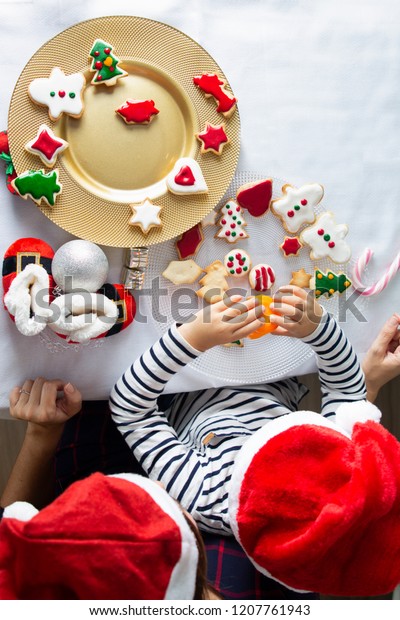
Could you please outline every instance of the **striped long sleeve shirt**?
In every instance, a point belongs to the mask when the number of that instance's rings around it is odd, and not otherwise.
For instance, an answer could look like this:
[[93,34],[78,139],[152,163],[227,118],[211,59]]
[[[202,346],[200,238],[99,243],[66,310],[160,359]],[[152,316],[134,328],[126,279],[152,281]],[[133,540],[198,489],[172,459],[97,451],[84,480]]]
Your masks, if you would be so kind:
[[[228,496],[232,469],[236,456],[248,437],[264,425],[279,416],[296,411],[306,388],[293,378],[274,383],[232,387],[212,388],[174,395],[165,411],[159,410],[157,401],[171,377],[201,353],[192,348],[181,335],[176,325],[172,325],[166,334],[129,367],[113,388],[110,398],[110,406],[115,423],[142,467],[151,479],[161,482],[169,494],[191,513],[202,529],[214,533],[232,534],[228,517]],[[364,378],[356,355],[342,330],[330,315],[325,314],[313,334],[302,340],[311,346],[316,354],[322,394],[322,416],[333,417],[340,403],[365,399],[366,393]]]

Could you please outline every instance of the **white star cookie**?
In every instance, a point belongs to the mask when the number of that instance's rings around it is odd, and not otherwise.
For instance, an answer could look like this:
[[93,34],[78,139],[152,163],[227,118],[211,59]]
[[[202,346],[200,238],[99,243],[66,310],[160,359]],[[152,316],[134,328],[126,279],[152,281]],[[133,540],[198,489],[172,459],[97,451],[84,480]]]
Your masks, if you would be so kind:
[[299,189],[287,184],[282,187],[283,197],[271,201],[271,209],[274,214],[280,218],[286,231],[290,233],[296,233],[304,223],[314,223],[316,216],[314,210],[323,197],[324,191],[323,187],[316,183],[303,185]]
[[159,213],[162,207],[155,205],[147,198],[142,204],[136,205],[130,204],[133,214],[129,221],[129,225],[134,226],[139,226],[144,234],[147,234],[151,228],[158,227],[162,225],[159,215]]
[[172,170],[167,176],[166,181],[168,189],[173,193],[179,195],[188,195],[208,192],[208,187],[200,167],[195,159],[188,157],[184,157],[177,160]]
[[348,262],[351,256],[351,248],[344,239],[348,232],[348,226],[345,224],[336,224],[332,212],[326,212],[319,216],[315,224],[303,230],[300,236],[300,240],[311,247],[310,258],[315,261],[322,258],[329,257],[334,263],[344,263]]
[[79,118],[83,112],[83,105],[82,94],[86,84],[85,76],[81,73],[77,73],[66,75],[60,68],[55,67],[48,78],[36,78],[29,84],[28,93],[31,99],[37,104],[48,107],[49,116],[54,122],[64,113],[75,118]]

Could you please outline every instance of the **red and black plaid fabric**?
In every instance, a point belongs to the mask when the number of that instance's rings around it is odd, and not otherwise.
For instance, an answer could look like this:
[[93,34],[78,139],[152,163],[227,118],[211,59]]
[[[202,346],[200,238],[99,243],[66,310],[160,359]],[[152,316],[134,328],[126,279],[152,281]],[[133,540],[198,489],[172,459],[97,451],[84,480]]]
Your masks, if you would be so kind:
[[[85,401],[82,412],[68,421],[56,453],[55,468],[56,494],[60,494],[73,482],[95,472],[101,472],[107,474],[130,472],[145,475],[111,419],[107,401]],[[208,562],[208,582],[227,600],[265,600],[310,599],[319,598],[314,594],[299,594],[264,576],[255,569],[234,537],[220,536],[203,532]],[[162,399],[169,399],[173,396],[163,396]],[[161,409],[167,404],[162,402]]]

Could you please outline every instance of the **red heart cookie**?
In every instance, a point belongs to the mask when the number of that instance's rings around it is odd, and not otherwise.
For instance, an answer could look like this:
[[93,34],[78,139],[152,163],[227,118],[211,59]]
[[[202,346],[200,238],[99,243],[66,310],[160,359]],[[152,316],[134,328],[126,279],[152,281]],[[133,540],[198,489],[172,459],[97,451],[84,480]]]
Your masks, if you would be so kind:
[[237,192],[237,201],[241,207],[248,210],[250,214],[256,217],[260,217],[268,211],[272,197],[272,179],[265,179],[263,180],[245,184],[240,187]]

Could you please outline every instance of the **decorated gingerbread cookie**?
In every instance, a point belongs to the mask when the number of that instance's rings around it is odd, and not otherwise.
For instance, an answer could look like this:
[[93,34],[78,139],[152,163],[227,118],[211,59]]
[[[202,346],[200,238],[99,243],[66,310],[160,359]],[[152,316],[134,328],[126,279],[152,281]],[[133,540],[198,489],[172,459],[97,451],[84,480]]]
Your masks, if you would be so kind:
[[56,67],[52,69],[49,77],[43,78],[36,78],[29,84],[28,93],[33,102],[43,106],[48,107],[48,113],[51,120],[55,121],[64,113],[74,118],[78,118],[82,115],[84,108],[82,96],[86,83],[83,73],[77,73],[66,75],[60,68]]
[[262,179],[264,180],[248,183],[243,185],[238,189],[236,198],[239,205],[245,209],[247,209],[250,214],[255,217],[259,217],[266,213],[269,209],[272,197],[272,189],[273,183],[271,179]]
[[301,241],[307,244],[311,247],[310,258],[313,260],[318,260],[322,258],[329,257],[334,263],[344,263],[348,262],[351,256],[351,248],[344,239],[348,232],[348,226],[345,224],[336,224],[332,212],[326,212],[319,216],[315,224],[303,230],[300,236]]
[[113,47],[108,43],[100,39],[94,41],[88,60],[92,60],[91,71],[96,72],[91,82],[91,83],[95,85],[105,84],[107,86],[112,86],[116,84],[117,80],[126,76],[127,72],[122,69],[119,65],[120,59],[113,54]]
[[206,274],[199,282],[201,288],[195,293],[209,303],[215,303],[222,300],[225,291],[229,288],[226,279],[228,275],[227,271],[221,261],[216,260],[204,269]]
[[171,261],[166,269],[162,274],[165,278],[169,280],[175,285],[188,284],[194,283],[204,271],[203,269],[196,264],[193,259],[184,260]]
[[149,124],[159,112],[155,105],[153,100],[128,100],[116,110],[116,113],[122,117],[127,124],[139,124],[144,125]]
[[314,276],[310,281],[310,288],[315,290],[315,297],[318,298],[323,295],[330,297],[336,292],[341,294],[347,290],[351,286],[351,282],[344,273],[339,273],[337,274],[330,271],[324,273],[317,269]]
[[194,76],[193,79],[194,84],[200,88],[204,93],[206,97],[214,97],[214,98],[218,104],[217,111],[221,113],[226,117],[230,117],[233,113],[236,107],[237,99],[230,92],[225,89],[226,81],[222,79],[217,74],[203,73],[202,75]]
[[285,236],[283,242],[280,247],[285,257],[294,256],[298,256],[299,252],[303,246],[298,237],[291,237]]
[[223,239],[229,243],[234,243],[240,240],[243,240],[249,237],[245,229],[247,224],[243,216],[243,211],[236,201],[232,199],[223,205],[220,211],[220,216],[218,223],[221,229],[215,234],[215,238]]
[[314,222],[316,217],[315,212],[315,208],[321,200],[324,194],[324,190],[322,186],[316,183],[303,185],[299,189],[287,184],[282,187],[283,197],[271,201],[271,211],[280,218],[286,231],[290,233],[295,233],[305,224],[309,224]]
[[203,154],[210,152],[220,156],[222,153],[223,147],[229,143],[230,141],[226,134],[225,128],[225,124],[223,123],[219,125],[213,125],[207,122],[203,131],[195,134],[197,138],[201,143],[201,147],[200,152]]
[[204,241],[204,238],[202,230],[202,226],[200,224],[196,224],[196,225],[183,233],[178,239],[175,243],[178,255],[181,260],[186,259],[190,257],[195,255]]
[[172,170],[168,175],[166,179],[167,187],[172,193],[179,195],[186,195],[202,193],[207,193],[209,190],[200,167],[197,161],[189,157],[184,157],[177,160]]
[[235,277],[240,277],[249,273],[251,266],[251,261],[250,257],[247,252],[241,249],[234,249],[236,250],[227,253],[224,258],[224,265],[229,275]]
[[25,199],[30,198],[40,206],[42,200],[49,206],[53,207],[57,198],[61,193],[62,189],[62,185],[59,180],[59,174],[57,169],[47,173],[43,170],[27,171],[16,177],[12,182],[13,187],[21,197]]
[[138,205],[130,204],[133,214],[129,221],[129,225],[140,227],[143,233],[146,234],[154,227],[160,227],[162,224],[159,215],[162,207],[153,204],[148,198],[143,203]]
[[304,268],[302,268],[297,271],[293,271],[292,274],[292,278],[289,283],[289,284],[293,285],[298,286],[301,288],[310,288],[310,281],[312,278],[311,274],[307,273]]
[[267,264],[258,264],[252,268],[249,274],[249,282],[252,289],[259,292],[265,291],[271,289],[276,279],[275,273],[271,266]]
[[25,145],[25,149],[29,152],[41,158],[41,160],[47,167],[52,168],[55,164],[58,156],[69,146],[68,142],[56,136],[52,130],[45,124],[41,124],[35,137]]

